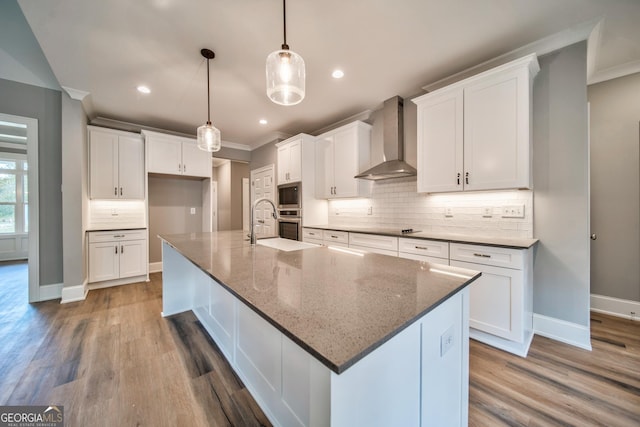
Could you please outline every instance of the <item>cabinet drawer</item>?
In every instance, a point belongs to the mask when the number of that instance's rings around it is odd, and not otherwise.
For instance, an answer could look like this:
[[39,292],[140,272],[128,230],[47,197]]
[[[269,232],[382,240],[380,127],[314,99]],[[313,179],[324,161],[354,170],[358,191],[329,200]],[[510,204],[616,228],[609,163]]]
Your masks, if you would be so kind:
[[341,231],[323,230],[323,239],[326,244],[336,243],[340,243],[349,244],[349,233]]
[[398,250],[401,252],[419,255],[425,255],[430,257],[443,258],[448,262],[449,256],[449,243],[440,241],[406,238],[399,238],[399,245]]
[[428,262],[434,264],[438,264],[449,265],[449,258],[444,258],[434,257],[426,255],[415,254],[404,252],[399,252],[397,257],[408,259],[425,262]]
[[323,238],[323,231],[321,230],[315,229],[303,228],[303,239],[313,239],[322,240]]
[[450,246],[450,259],[460,261],[493,266],[502,267],[520,270],[523,269],[523,250],[495,247],[452,243]]
[[89,232],[88,239],[89,243],[108,242],[112,241],[137,240],[146,239],[146,229],[141,229],[139,230],[115,230],[111,231]]
[[398,237],[355,233],[349,233],[349,245],[350,245],[368,248],[382,249],[388,251],[395,251],[397,256],[398,246]]

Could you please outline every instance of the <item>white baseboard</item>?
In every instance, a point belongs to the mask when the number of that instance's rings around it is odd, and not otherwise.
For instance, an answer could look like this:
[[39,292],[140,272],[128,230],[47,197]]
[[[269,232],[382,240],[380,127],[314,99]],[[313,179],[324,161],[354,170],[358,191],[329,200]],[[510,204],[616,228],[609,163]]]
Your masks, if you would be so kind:
[[593,294],[592,293],[590,299],[591,311],[592,311],[637,321],[640,321],[640,302]]
[[63,283],[57,283],[55,284],[41,285],[39,288],[39,301],[44,301],[56,299],[61,298],[63,286]]
[[158,262],[155,262],[149,263],[149,273],[163,272],[162,271],[162,261]]
[[591,351],[590,332],[589,327],[534,313],[533,318],[533,326],[535,334],[539,335],[571,345],[587,350]]
[[79,301],[85,300],[88,292],[87,281],[80,285],[63,287],[61,291],[61,304]]
[[92,283],[87,286],[88,290],[93,290],[129,284],[143,282],[147,282],[147,274],[144,275],[136,276],[105,281],[101,282]]

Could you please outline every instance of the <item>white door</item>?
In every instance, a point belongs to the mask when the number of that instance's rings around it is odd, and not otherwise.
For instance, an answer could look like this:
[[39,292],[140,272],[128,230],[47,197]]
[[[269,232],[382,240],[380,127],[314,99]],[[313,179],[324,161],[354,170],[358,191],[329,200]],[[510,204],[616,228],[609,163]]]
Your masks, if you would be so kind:
[[250,213],[250,186],[248,178],[242,178],[242,201],[243,223],[243,230],[248,232],[249,228],[250,218],[249,219]]
[[358,148],[357,128],[354,127],[347,130],[335,134],[333,140],[333,154],[334,158],[333,162],[334,176],[334,196],[343,197],[353,197],[358,196],[358,180],[353,177],[358,174]]
[[118,136],[118,167],[119,197],[123,199],[144,199],[144,144],[140,137],[132,137]]
[[147,273],[146,267],[147,265],[147,257],[146,240],[133,240],[129,241],[123,241],[118,243],[120,252],[120,278],[143,275]]
[[120,252],[119,243],[111,242],[105,243],[93,243],[89,245],[89,282],[96,282],[115,279],[119,278],[119,254]]
[[301,171],[302,149],[302,142],[300,139],[289,144],[289,162],[288,173],[289,171],[288,180],[290,182],[297,182],[301,181]]
[[288,177],[290,166],[290,145],[286,145],[277,148],[277,170],[278,184],[288,183]]
[[[251,171],[252,189],[253,187],[252,198],[252,203],[259,198],[267,198],[276,203],[275,195],[274,172],[274,164],[255,170]],[[277,235],[276,224],[272,216],[273,208],[269,203],[264,202],[255,207],[254,211],[255,219],[254,217],[255,233],[257,237],[273,237]]]
[[212,223],[212,231],[218,231],[218,184],[216,180],[211,182],[212,187],[211,192],[211,201]]
[[182,156],[183,168],[182,166],[183,175],[203,177],[210,177],[212,170],[212,157],[211,153],[203,151],[198,148],[196,143],[184,142],[182,144]]
[[333,138],[329,137],[316,141],[316,177],[316,186],[315,190],[316,198],[321,199],[333,198],[334,174],[333,147]]
[[117,174],[118,168],[118,136],[114,134],[92,130],[90,133],[90,163],[89,167],[90,179],[90,197],[93,199],[115,199],[119,197],[118,180]]

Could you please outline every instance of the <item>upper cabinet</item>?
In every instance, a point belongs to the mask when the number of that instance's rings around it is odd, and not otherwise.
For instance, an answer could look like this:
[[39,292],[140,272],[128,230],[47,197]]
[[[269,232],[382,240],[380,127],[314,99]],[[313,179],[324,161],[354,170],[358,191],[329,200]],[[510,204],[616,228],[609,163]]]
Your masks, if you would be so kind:
[[200,177],[207,178],[211,177],[212,169],[212,158],[211,153],[199,150],[195,139],[174,136],[145,130],[143,133],[145,136],[147,147],[147,169],[149,173],[156,173]]
[[371,182],[354,178],[353,177],[370,166],[370,151],[371,125],[358,121],[356,121],[318,136],[316,144],[316,197],[328,199],[339,198],[369,197],[371,189]]
[[90,195],[91,199],[145,199],[144,163],[144,142],[141,136],[137,134],[92,126],[88,126],[89,142],[89,155]]
[[417,105],[418,171],[417,192],[442,192],[531,188],[531,108],[533,79],[540,69],[535,55],[530,55],[414,99]]
[[293,182],[298,182],[302,180],[302,148],[303,136],[299,135],[277,144],[277,185]]

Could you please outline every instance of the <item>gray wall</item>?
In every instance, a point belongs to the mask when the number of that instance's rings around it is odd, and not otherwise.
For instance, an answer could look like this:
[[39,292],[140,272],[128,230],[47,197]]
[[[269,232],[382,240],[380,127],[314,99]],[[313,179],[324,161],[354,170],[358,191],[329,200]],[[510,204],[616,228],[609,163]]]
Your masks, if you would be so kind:
[[589,289],[590,249],[588,214],[589,206],[588,183],[588,168],[586,60],[586,42],[581,42],[540,58],[541,70],[534,83],[533,111],[533,166],[534,188],[534,235],[541,240],[535,252],[534,277],[534,313],[589,327]]
[[591,218],[592,230],[599,236],[592,244],[591,293],[640,302],[640,161],[639,138],[640,104],[640,73],[589,86],[588,97],[590,104],[591,146]]
[[[166,176],[149,176],[148,198],[149,218],[149,262],[158,262],[162,261],[161,252],[161,244],[157,234],[174,234],[202,232],[202,181]],[[196,215],[190,214],[190,207],[196,207]]]
[[230,221],[230,226],[232,230],[243,230],[242,200],[242,179],[250,177],[249,165],[247,163],[235,162],[231,162],[231,171],[230,194],[231,198]]
[[249,165],[250,170],[253,170],[272,164],[276,165],[277,161],[277,149],[275,145],[280,140],[275,140],[256,149],[251,152],[251,161]]
[[214,178],[218,184],[218,197],[217,201],[218,215],[218,231],[231,230],[231,162],[227,162],[214,169]]
[[87,276],[86,251],[86,245],[84,235],[88,218],[88,191],[87,186],[88,176],[87,129],[87,118],[80,101],[73,100],[64,92],[62,98],[62,175],[63,191],[62,195],[63,223],[63,270],[64,286],[81,286]]
[[63,283],[62,239],[61,150],[61,91],[29,85],[7,80],[0,79],[0,112],[15,115],[34,118],[38,120],[39,192],[39,241],[40,285]]
[[244,162],[249,162],[251,159],[251,151],[242,150],[224,147],[222,147],[221,150],[213,154],[213,157],[225,159],[236,160]]

